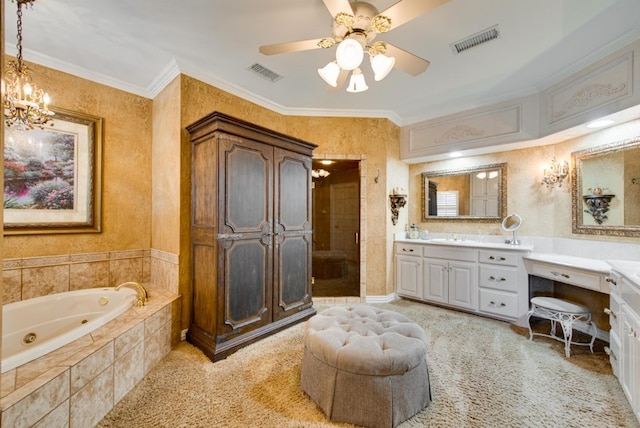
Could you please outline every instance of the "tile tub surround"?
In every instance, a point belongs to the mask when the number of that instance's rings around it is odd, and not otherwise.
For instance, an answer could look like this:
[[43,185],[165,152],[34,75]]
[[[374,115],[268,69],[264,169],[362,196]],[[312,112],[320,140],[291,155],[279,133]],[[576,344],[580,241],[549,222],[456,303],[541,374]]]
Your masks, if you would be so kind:
[[98,423],[110,409],[132,389],[170,350],[172,345],[180,340],[180,297],[161,288],[145,284],[151,296],[147,306],[132,308],[114,320],[97,329],[93,332],[45,356],[3,374],[1,378],[1,394],[0,403],[2,427],[60,426],[75,427],[90,427]]
[[3,304],[14,302],[44,295],[80,289],[116,286],[122,282],[131,281],[142,283],[151,283],[178,295],[178,255],[154,249],[141,249],[94,253],[85,253],[51,256],[20,258],[8,258],[3,260]]

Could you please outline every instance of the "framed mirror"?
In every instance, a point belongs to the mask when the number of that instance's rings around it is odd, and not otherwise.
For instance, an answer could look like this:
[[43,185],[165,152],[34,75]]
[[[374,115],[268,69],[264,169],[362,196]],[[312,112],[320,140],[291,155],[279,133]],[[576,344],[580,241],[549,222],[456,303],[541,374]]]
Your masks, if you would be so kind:
[[495,222],[499,223],[506,214],[506,197],[507,193],[506,162],[463,169],[422,172],[422,222],[439,221],[458,221]]
[[621,236],[640,236],[640,137],[571,153],[574,167],[572,173],[572,225],[573,233]]

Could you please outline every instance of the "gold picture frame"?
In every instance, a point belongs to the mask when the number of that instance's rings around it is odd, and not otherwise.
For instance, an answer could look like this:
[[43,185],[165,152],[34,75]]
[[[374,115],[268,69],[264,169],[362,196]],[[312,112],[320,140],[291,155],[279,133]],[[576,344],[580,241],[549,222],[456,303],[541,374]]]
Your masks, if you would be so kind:
[[51,108],[55,113],[51,126],[45,125],[43,129],[15,130],[5,127],[4,168],[4,235],[23,235],[77,233],[101,233],[102,146],[103,118],[58,108]]

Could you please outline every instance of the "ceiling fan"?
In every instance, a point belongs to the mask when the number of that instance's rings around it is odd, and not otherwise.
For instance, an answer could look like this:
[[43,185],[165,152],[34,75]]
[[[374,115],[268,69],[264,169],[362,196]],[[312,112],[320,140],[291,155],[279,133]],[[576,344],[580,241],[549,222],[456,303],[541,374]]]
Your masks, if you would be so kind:
[[319,74],[332,88],[342,87],[350,71],[352,75],[347,91],[352,92],[360,92],[368,89],[360,68],[365,53],[369,53],[375,81],[382,80],[395,67],[413,76],[423,73],[428,67],[430,62],[384,41],[374,41],[378,33],[383,33],[400,26],[449,1],[450,0],[401,0],[382,12],[378,11],[372,4],[362,1],[355,1],[351,3],[347,0],[322,0],[333,17],[332,37],[328,37],[260,46],[259,50],[262,54],[271,55],[322,48],[327,49],[337,45],[336,60],[317,70]]

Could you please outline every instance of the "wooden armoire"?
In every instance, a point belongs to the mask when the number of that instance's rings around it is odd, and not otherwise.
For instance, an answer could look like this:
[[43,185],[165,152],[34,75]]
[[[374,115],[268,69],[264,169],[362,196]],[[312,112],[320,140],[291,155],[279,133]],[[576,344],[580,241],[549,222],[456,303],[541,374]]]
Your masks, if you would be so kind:
[[213,361],[223,359],[243,346],[315,315],[311,293],[312,230],[311,225],[311,158],[314,145],[220,113],[214,112],[187,127],[192,142],[192,188],[191,235],[193,294],[192,320],[186,339],[199,348]]

